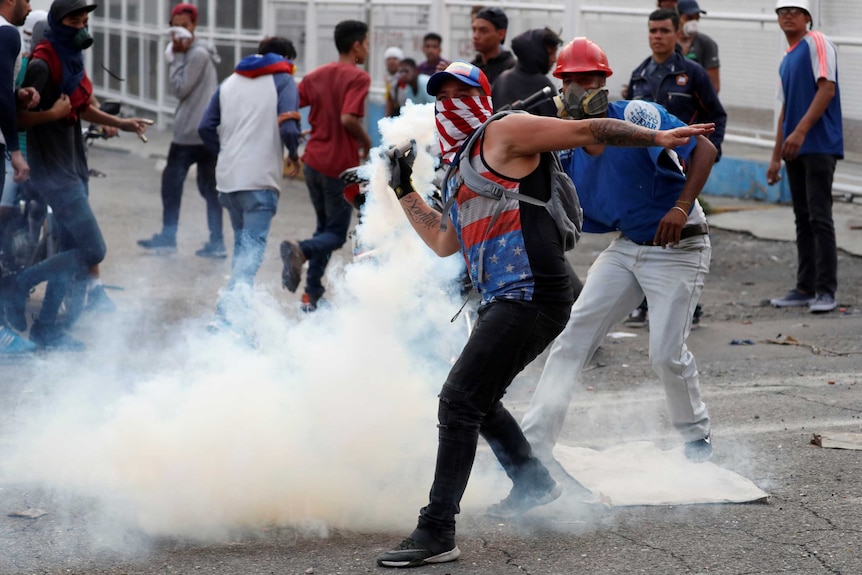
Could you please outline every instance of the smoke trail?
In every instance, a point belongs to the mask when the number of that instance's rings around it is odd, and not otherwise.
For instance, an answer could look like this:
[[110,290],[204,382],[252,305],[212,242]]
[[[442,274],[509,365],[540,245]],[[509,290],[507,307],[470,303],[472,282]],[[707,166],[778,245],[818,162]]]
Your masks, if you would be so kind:
[[[35,484],[61,492],[87,496],[121,514],[126,524],[151,534],[207,538],[235,530],[274,525],[403,530],[411,524],[431,485],[436,447],[436,395],[467,334],[461,325],[448,322],[461,303],[448,294],[459,269],[458,255],[441,261],[415,235],[386,185],[387,166],[373,153],[373,181],[360,232],[363,243],[380,248],[377,256],[331,271],[327,306],[307,318],[286,313],[263,285],[255,290],[253,319],[260,342],[259,350],[246,349],[229,338],[208,336],[197,319],[169,337],[143,344],[130,326],[125,337],[105,336],[83,356],[47,358],[38,368],[45,386],[54,390],[17,414],[19,420],[0,464],[0,476],[5,482]],[[409,137],[417,141],[416,181],[427,188],[433,176],[432,159],[425,149],[434,146],[433,106],[406,106],[403,117],[383,124],[384,143],[397,143]]]

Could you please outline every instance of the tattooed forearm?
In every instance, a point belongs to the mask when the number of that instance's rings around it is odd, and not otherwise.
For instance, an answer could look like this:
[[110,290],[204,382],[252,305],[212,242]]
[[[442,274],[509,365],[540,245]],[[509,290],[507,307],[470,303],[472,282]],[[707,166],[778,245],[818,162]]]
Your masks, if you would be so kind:
[[410,220],[420,227],[428,229],[439,229],[441,222],[441,218],[440,214],[428,206],[418,194],[412,194],[401,201],[403,209]]
[[655,139],[656,132],[631,123],[626,121],[611,119],[595,119],[591,121],[590,128],[593,135],[596,139],[598,143],[616,146],[651,146],[656,145]]

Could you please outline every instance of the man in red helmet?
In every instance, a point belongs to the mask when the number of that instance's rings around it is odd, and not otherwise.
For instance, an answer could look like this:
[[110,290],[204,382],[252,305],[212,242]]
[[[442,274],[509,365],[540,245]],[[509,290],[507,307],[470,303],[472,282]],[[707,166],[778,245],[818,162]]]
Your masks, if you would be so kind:
[[[685,341],[690,331],[692,315],[709,269],[711,249],[705,217],[697,198],[711,170],[717,151],[702,134],[675,148],[620,148],[592,145],[562,152],[561,163],[576,185],[584,214],[584,231],[596,233],[619,232],[619,236],[598,257],[588,272],[584,288],[572,309],[567,326],[553,344],[538,385],[521,425],[536,455],[549,466],[555,463],[552,451],[561,430],[578,378],[611,327],[646,296],[651,313],[650,352],[653,368],[665,387],[671,421],[685,439],[685,455],[694,462],[708,459],[711,454],[709,414],[700,396],[697,367]],[[640,101],[619,101],[608,104],[605,81],[612,74],[604,50],[587,38],[576,38],[561,50],[553,76],[563,80],[563,100],[570,119],[610,117],[662,131],[686,125],[657,104]]]
[[[391,185],[413,229],[434,252],[444,258],[460,251],[482,300],[474,328],[439,395],[437,463],[428,505],[421,510],[416,529],[396,548],[378,557],[379,566],[406,567],[453,561],[461,555],[455,543],[455,519],[472,467],[479,435],[486,439],[514,485],[509,495],[487,511],[494,517],[510,518],[557,499],[562,489],[532,452],[518,424],[501,401],[513,378],[557,336],[568,318],[573,296],[566,269],[562,240],[551,215],[543,206],[524,203],[507,195],[498,201],[475,192],[456,177],[447,178],[443,200],[451,200],[451,226],[442,227],[443,216],[424,201],[411,185],[412,164],[395,148]],[[696,135],[710,133],[711,125],[683,127],[660,133],[617,120],[602,119],[574,122],[528,114],[511,114],[492,120],[469,150],[460,151],[468,138],[492,116],[491,87],[487,77],[476,65],[456,61],[430,78],[427,89],[436,99],[436,125],[444,161],[456,172],[461,161],[469,162],[479,174],[493,177],[502,188],[546,202],[551,196],[551,152],[594,144],[677,147]]]

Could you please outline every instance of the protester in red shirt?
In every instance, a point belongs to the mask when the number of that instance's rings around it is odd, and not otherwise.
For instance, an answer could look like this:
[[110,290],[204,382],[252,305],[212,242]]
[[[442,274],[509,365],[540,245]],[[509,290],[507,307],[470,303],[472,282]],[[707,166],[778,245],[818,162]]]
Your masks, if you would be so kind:
[[284,265],[282,276],[283,286],[293,293],[299,286],[303,262],[308,261],[309,265],[302,302],[302,311],[313,312],[325,290],[321,281],[331,254],[345,243],[352,214],[352,207],[344,198],[345,185],[338,177],[345,169],[356,166],[366,157],[371,146],[370,139],[362,124],[367,96],[371,80],[367,72],[357,66],[365,63],[369,54],[368,25],[360,21],[349,20],[338,23],[335,29],[335,41],[339,54],[338,60],[320,67],[306,75],[299,85],[300,107],[310,106],[309,119],[311,130],[303,158],[305,179],[317,219],[316,229],[311,238],[302,241],[284,240],[281,245],[281,255]]

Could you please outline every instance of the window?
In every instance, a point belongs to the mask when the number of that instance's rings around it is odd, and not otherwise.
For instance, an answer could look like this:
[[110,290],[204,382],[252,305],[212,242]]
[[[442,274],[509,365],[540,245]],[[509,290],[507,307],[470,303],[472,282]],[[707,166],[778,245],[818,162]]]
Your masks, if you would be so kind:
[[118,92],[122,90],[121,81],[117,78],[122,78],[122,36],[119,34],[109,34],[108,61],[107,67],[110,72],[107,79],[107,85],[109,89]]
[[219,83],[232,73],[237,61],[233,43],[223,42],[216,43],[217,50],[221,58],[221,62],[216,65],[218,79]]
[[236,4],[235,0],[216,0],[216,20],[215,24],[216,28],[227,29],[233,30],[237,28],[237,19]]
[[262,0],[246,0],[241,3],[242,7],[242,29],[248,31],[259,31],[261,27]]
[[143,2],[143,8],[144,23],[152,25],[158,25],[166,22],[169,20],[162,20],[158,14],[158,2],[153,1]]
[[141,87],[140,63],[141,47],[141,38],[131,37],[126,38],[127,57],[127,68],[125,77],[127,78],[127,90],[129,95],[138,98],[142,96]]
[[145,98],[154,102],[158,100],[159,70],[159,62],[163,57],[164,45],[158,37],[149,37],[143,41],[145,49],[144,58],[144,68],[146,71],[146,75],[143,79],[145,84],[143,94]]
[[104,32],[97,30],[93,32],[94,39],[93,52],[93,58],[92,81],[96,87],[105,88],[105,75],[103,68],[105,64],[104,57],[106,49],[106,36]]
[[138,24],[141,20],[141,4],[144,0],[126,0],[127,4],[127,15],[126,22],[133,24]]
[[108,19],[115,20],[122,21],[122,0],[110,0],[108,4]]

